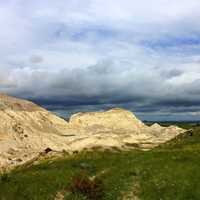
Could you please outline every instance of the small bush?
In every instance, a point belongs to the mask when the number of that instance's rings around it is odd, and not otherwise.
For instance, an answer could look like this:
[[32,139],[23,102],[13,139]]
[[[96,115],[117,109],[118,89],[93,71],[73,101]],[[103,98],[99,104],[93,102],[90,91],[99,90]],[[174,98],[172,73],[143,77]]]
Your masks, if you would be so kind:
[[0,180],[1,182],[5,182],[9,181],[9,177],[8,173],[4,172],[5,173],[0,174]]
[[83,194],[89,198],[90,199],[94,200],[98,200],[102,198],[103,196],[104,190],[103,181],[99,178],[95,178],[93,179],[89,178],[89,177],[86,172],[81,172],[80,174],[76,176],[72,179],[72,183],[70,187],[71,192],[74,193],[79,193]]

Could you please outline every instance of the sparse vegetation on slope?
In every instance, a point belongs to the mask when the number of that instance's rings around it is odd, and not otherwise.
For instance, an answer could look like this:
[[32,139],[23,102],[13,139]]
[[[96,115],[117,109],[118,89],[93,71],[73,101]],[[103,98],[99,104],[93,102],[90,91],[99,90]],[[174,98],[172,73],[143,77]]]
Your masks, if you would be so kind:
[[[0,179],[0,200],[26,200],[33,199],[42,200],[51,199],[80,200],[93,198],[86,192],[93,193],[92,189],[97,190],[99,198],[104,200],[137,199],[153,200],[160,199],[178,199],[182,200],[187,199],[199,199],[200,193],[200,174],[199,170],[200,162],[200,127],[186,125],[189,128],[193,128],[193,134],[182,137],[178,137],[164,145],[153,150],[146,152],[135,150],[124,152],[102,152],[98,151],[90,152],[84,152],[71,156],[67,156],[56,161],[46,160],[39,164],[28,168],[19,168],[13,171],[9,174],[3,174]],[[82,177],[78,176],[84,171],[84,182],[80,182]],[[98,175],[98,184],[93,181]],[[74,189],[72,190],[72,185]]]

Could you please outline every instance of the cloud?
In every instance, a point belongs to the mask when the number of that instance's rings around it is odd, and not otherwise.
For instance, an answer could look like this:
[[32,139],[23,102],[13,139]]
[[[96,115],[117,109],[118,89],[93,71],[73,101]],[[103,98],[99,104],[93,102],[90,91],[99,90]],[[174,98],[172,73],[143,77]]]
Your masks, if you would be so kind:
[[29,60],[30,60],[31,63],[36,64],[43,62],[43,57],[41,56],[36,55],[32,55]]
[[169,79],[172,78],[180,76],[184,73],[181,69],[179,69],[173,68],[175,69],[167,70],[163,70],[162,72],[162,76]]
[[199,12],[200,2],[196,0],[187,1],[183,0],[172,1],[166,0],[135,1],[127,0],[123,1],[87,0],[83,2],[79,0],[69,1],[64,0],[56,1],[38,0],[30,2],[23,0],[14,0],[12,1],[0,2],[0,25],[1,29],[0,36],[0,91],[21,97],[27,98],[49,107],[63,107],[75,105],[88,105],[121,106],[128,107],[140,113],[156,113],[160,115],[167,113],[176,114],[183,110],[185,114],[199,111],[200,107],[198,103],[200,83],[199,79],[200,71],[199,65],[200,57],[200,31]]

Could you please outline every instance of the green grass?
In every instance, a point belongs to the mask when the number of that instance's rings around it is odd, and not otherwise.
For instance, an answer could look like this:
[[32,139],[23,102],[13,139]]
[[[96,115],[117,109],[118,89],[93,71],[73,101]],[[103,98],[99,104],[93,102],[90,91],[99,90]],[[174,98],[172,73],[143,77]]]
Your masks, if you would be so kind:
[[[13,171],[9,174],[2,174],[0,177],[0,200],[44,200],[53,199],[58,191],[65,191],[65,200],[77,200],[88,199],[82,194],[71,194],[69,190],[73,177],[83,171],[87,172],[89,176],[91,176],[102,173],[101,178],[104,185],[104,191],[103,200],[116,200],[121,199],[129,194],[138,196],[140,199],[151,200],[191,200],[200,199],[200,127],[193,127],[193,136],[181,136],[156,149],[146,152],[135,150],[127,152],[120,152],[116,153],[108,152],[83,152],[79,154],[54,161],[53,162],[48,160],[44,161],[38,165],[32,166],[28,168],[20,168]],[[191,128],[190,126],[183,125],[186,127]]]

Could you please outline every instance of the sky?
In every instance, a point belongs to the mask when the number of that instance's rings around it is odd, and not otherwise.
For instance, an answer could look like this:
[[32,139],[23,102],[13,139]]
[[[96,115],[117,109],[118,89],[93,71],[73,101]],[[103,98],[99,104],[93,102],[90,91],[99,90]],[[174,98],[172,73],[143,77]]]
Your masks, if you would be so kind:
[[139,0],[56,0],[0,0],[0,92],[31,100],[53,111],[65,116],[78,111],[104,110],[113,107],[120,107],[129,109],[144,120],[200,120],[200,7],[200,0],[194,0]]

